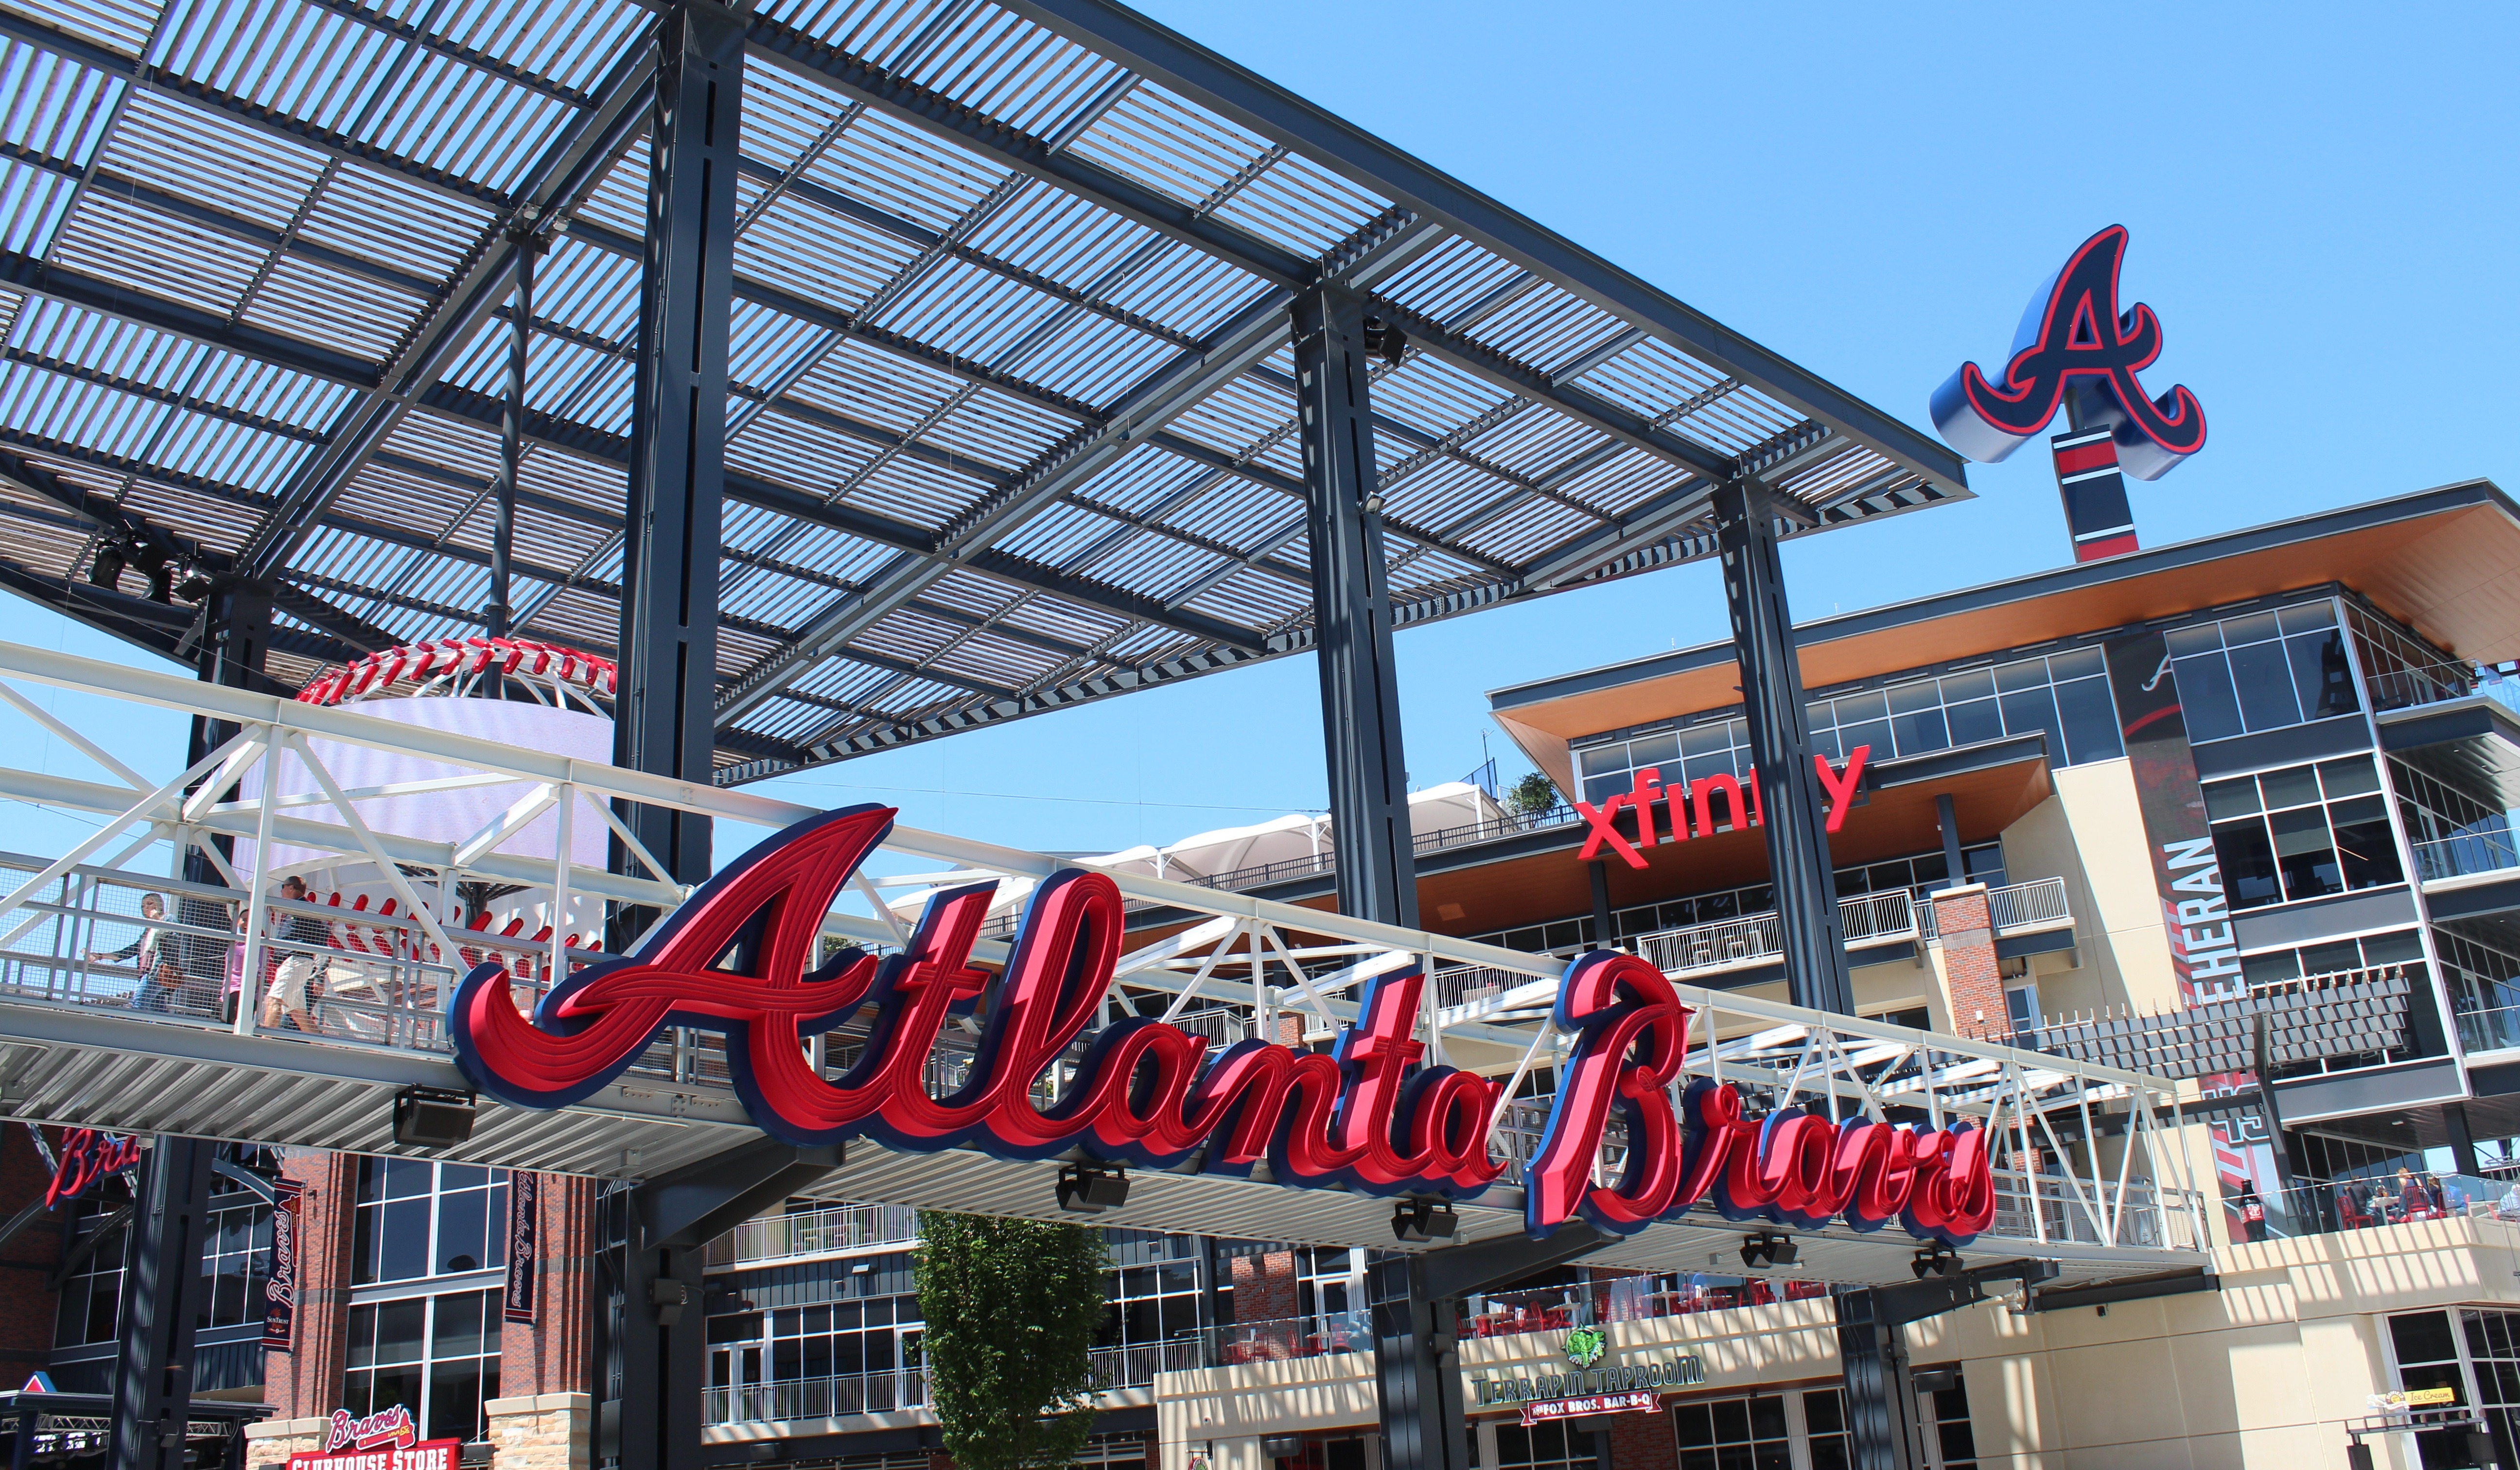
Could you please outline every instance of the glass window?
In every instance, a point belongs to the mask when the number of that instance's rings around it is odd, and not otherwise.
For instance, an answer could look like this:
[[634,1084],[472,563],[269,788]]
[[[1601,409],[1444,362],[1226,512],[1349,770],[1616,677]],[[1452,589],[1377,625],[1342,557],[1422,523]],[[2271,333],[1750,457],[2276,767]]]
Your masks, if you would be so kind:
[[2065,757],[2072,765],[2119,757],[2124,752],[2113,702],[2105,678],[2061,681],[2053,688],[2059,719],[2068,748]]
[[2166,637],[2173,655],[2189,740],[2201,742],[2352,713],[2361,707],[2352,684],[2342,639],[2331,604],[2323,601],[2170,632]]
[[1802,1396],[1806,1429],[1809,1462],[1812,1470],[1851,1470],[1853,1461],[1845,1425],[1841,1391],[1833,1389],[1806,1391]]
[[448,1438],[475,1442],[487,1439],[482,1403],[498,1397],[501,1292],[494,1290],[354,1305],[351,1309],[343,1406],[359,1417],[398,1404],[411,1408],[425,1439]]
[[1998,738],[2003,735],[2002,716],[1993,697],[1955,703],[1947,706],[1945,712],[1951,742],[1954,746],[1964,746]]
[[2252,732],[2280,728],[2300,723],[2301,718],[2284,650],[2279,643],[2262,643],[2229,648],[2228,653],[2232,678],[2245,729]]
[[210,1280],[197,1327],[230,1326],[262,1319],[265,1304],[264,1286],[268,1273],[270,1243],[270,1206],[252,1202],[210,1211],[200,1272]]
[[2186,735],[2192,744],[2237,735],[2244,732],[2228,663],[2221,651],[2176,660],[2173,668]]
[[[1752,1397],[1685,1403],[1673,1409],[1680,1454],[1679,1470],[1791,1470],[1790,1441],[1783,1395],[1760,1395]],[[1501,1460],[1504,1440],[1500,1429]]]
[[[1811,751],[1837,762],[1857,747],[1868,747],[1877,762],[2040,731],[2048,735],[2051,763],[2062,765],[2116,758],[2123,752],[2101,649],[2088,646],[2042,657],[2033,657],[1807,702]],[[1586,800],[1596,802],[1630,787],[1634,771],[1655,765],[1668,788],[1721,774],[1744,777],[1752,770],[1743,719],[1706,721],[1678,733],[1598,744],[1575,752]]]
[[2051,764],[2067,764],[2067,752],[2058,728],[2052,691],[2044,685],[2029,690],[2002,694],[1999,699],[2006,735],[2018,735],[2039,732],[2046,735],[2048,752]]
[[[1525,1427],[1515,1423],[1501,1423],[1496,1430],[1498,1470],[1597,1470],[1598,1460],[1594,1453],[1595,1436],[1587,1429],[1573,1429],[1561,1420]],[[1684,1455],[1683,1470],[1689,1470]]]
[[2248,909],[2394,884],[2403,880],[2403,868],[2372,762],[2365,756],[2300,766],[2205,785],[2205,796],[2225,883],[2234,909]]
[[506,1259],[507,1171],[420,1160],[363,1156],[354,1231],[353,1282],[367,1284],[504,1268]]
[[2316,807],[2280,811],[2272,815],[2270,823],[2286,897],[2290,901],[2325,896],[2345,890],[2325,815]]
[[2255,908],[2283,902],[2272,842],[2262,818],[2233,823],[2216,824],[2211,829],[2224,882],[2232,910]]
[[[63,1280],[57,1304],[56,1347],[72,1347],[117,1340],[119,1293],[131,1232],[117,1225],[112,1236],[98,1244]],[[120,1206],[107,1203],[106,1188],[100,1185],[74,1204],[67,1245],[84,1245]]]

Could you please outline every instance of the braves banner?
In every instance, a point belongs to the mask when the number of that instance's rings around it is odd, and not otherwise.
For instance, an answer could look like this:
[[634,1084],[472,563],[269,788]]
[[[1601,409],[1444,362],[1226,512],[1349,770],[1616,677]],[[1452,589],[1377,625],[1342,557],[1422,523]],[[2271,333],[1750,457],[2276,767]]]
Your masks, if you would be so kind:
[[[1208,1056],[1209,1040],[1156,1020],[1131,1016],[1096,1032],[1056,1104],[1037,1106],[1034,1085],[1100,1014],[1125,931],[1122,895],[1107,874],[1072,869],[1051,874],[1034,890],[1001,974],[975,966],[970,953],[997,887],[993,880],[937,892],[899,953],[882,959],[849,949],[809,972],[823,916],[840,888],[890,831],[894,809],[865,805],[818,815],[765,841],[701,886],[629,955],[586,964],[521,1015],[500,965],[477,965],[452,991],[448,1021],[460,1066],[480,1090],[518,1107],[564,1107],[610,1084],[668,1024],[723,1032],[734,1087],[755,1125],[784,1141],[810,1146],[862,1136],[906,1152],[968,1146],[1011,1160],[1082,1152],[1108,1162],[1171,1170],[1204,1149],[1204,1169],[1247,1178],[1264,1159],[1278,1183],[1420,1196],[1475,1194],[1503,1172],[1487,1136],[1502,1084],[1448,1066],[1420,1066],[1421,970],[1412,967],[1369,980],[1331,1053],[1246,1040]],[[1557,1004],[1558,1026],[1574,1036],[1548,1132],[1525,1175],[1528,1231],[1542,1237],[1576,1217],[1624,1234],[1710,1198],[1728,1218],[1814,1225],[1838,1215],[1865,1230],[1898,1220],[1916,1235],[1963,1244],[1993,1221],[1993,1184],[1984,1132],[1965,1124],[1935,1131],[1786,1110],[1749,1118],[1735,1089],[1698,1080],[1674,1100],[1691,1012],[1658,969],[1635,957],[1595,951],[1569,965]],[[940,1098],[924,1086],[925,1062],[951,1013],[986,1000],[967,1084]],[[834,1081],[809,1065],[803,1041],[870,1008],[874,1015],[860,1060]],[[1627,1170],[1615,1185],[1592,1182],[1604,1133],[1614,1113],[1627,1123]]]
[[302,1209],[303,1187],[298,1181],[283,1179],[274,1181],[274,1202],[272,1206],[270,1270],[264,1285],[265,1303],[261,1347],[286,1354],[292,1350],[298,1274],[298,1228]]
[[[2104,651],[2163,913],[2177,994],[2182,1007],[2234,999],[2247,995],[2239,953],[2165,637],[2158,629],[2108,642]],[[2268,1197],[2280,1197],[2266,1122],[2254,1110],[2235,1121],[2212,1125],[2218,1175],[2228,1188],[2250,1180]],[[2244,1071],[2200,1079],[2207,1097],[2255,1089],[2255,1074]]]
[[535,1321],[537,1267],[539,1251],[539,1175],[519,1171],[511,1173],[508,1191],[507,1261],[503,1310],[504,1322],[530,1325]]

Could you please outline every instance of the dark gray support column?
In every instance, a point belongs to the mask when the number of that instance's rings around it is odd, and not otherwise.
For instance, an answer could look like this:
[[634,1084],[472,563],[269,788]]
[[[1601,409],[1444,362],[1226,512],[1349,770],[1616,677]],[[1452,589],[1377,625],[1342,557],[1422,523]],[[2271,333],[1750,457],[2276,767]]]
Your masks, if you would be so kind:
[[196,1317],[205,1311],[200,1263],[204,1252],[214,1141],[163,1136],[155,1141],[142,1165],[139,1207],[134,1220],[112,1393],[112,1470],[184,1470],[184,1430],[191,1399]]
[[1468,1470],[1470,1458],[1458,1351],[1460,1299],[1466,1293],[1494,1289],[1529,1273],[1565,1263],[1611,1243],[1611,1239],[1577,1222],[1537,1242],[1520,1233],[1418,1255],[1384,1254],[1369,1268],[1368,1287],[1375,1342],[1383,1470]]
[[1325,286],[1297,295],[1292,312],[1325,736],[1340,913],[1411,928],[1418,927],[1417,889],[1384,551],[1368,381],[1370,358],[1360,298]]
[[[687,0],[668,9],[660,23],[655,110],[651,121],[652,163],[625,538],[615,764],[644,772],[705,783],[711,774],[718,568],[739,119],[744,62],[742,28],[736,12],[711,0]],[[705,818],[657,808],[633,807],[624,821],[682,882],[698,882],[711,869],[710,827]]]
[[1919,1419],[1903,1328],[1894,1314],[1885,1312],[1884,1292],[1875,1288],[1856,1288],[1835,1294],[1845,1408],[1855,1470],[1922,1470],[1927,1463],[1917,1438]]
[[637,1187],[614,1225],[621,1275],[611,1346],[616,1370],[605,1375],[619,1391],[599,1408],[600,1450],[612,1448],[620,1470],[699,1470],[706,1360],[702,1272],[706,1242],[830,1174],[843,1159],[839,1146],[800,1149],[765,1138],[719,1154]]
[[[197,676],[201,682],[231,688],[248,688],[264,673],[272,625],[273,602],[267,589],[249,585],[217,585],[204,606],[202,631],[197,649]],[[171,948],[184,974],[196,985],[221,988],[228,946],[199,935],[176,935]],[[234,723],[197,716],[192,719],[187,765],[196,764],[238,732]],[[180,897],[174,916],[183,923],[206,930],[224,930],[233,916],[217,903],[196,897]],[[225,886],[227,878],[198,846],[187,846],[183,854],[185,880],[212,887]],[[221,858],[232,858],[235,844],[231,836],[210,837]],[[234,787],[221,799],[234,799]]]
[[1606,949],[1611,947],[1615,939],[1615,921],[1609,896],[1606,866],[1606,860],[1597,859],[1588,864],[1594,924],[1594,948]]
[[486,636],[503,639],[513,631],[512,566],[516,510],[522,446],[532,313],[534,258],[547,245],[519,225],[511,228],[517,245],[508,348],[506,393],[502,419],[501,470],[495,493],[488,599],[483,608]]
[[2443,1105],[2442,1118],[2455,1173],[2479,1178],[2482,1173],[2467,1109],[2462,1101]]
[[[735,200],[744,56],[740,17],[714,0],[684,0],[667,8],[659,25],[650,188],[624,553],[615,764],[704,784],[712,770],[717,601]],[[659,1225],[679,1218],[680,1176],[634,1191],[618,1244],[617,1314],[606,1382],[616,1391],[599,1409],[599,1429],[621,1470],[698,1470],[705,1359],[701,1272],[704,1239]],[[712,869],[710,823],[704,818],[655,807],[627,806],[622,820],[671,871],[655,876],[696,884]],[[614,949],[645,928],[647,914],[617,914]],[[616,837],[611,856],[616,870],[630,870],[635,861]]]
[[1947,865],[1946,886],[1961,886],[1967,881],[1960,836],[1953,798],[1947,793],[1938,793],[1935,799],[1942,845]]
[[1794,1003],[1821,1010],[1853,1013],[1854,1002],[1826,840],[1825,808],[1811,759],[1803,688],[1778,549],[1775,499],[1758,481],[1743,477],[1719,486],[1713,496],[1728,602],[1741,677],[1747,727],[1759,781],[1765,841],[1781,929],[1790,998]]

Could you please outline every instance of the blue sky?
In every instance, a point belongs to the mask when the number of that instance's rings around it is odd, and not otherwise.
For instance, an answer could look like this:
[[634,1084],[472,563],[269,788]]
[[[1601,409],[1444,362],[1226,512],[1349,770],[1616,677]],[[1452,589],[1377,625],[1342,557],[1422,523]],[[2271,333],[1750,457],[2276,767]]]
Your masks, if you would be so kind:
[[[2131,487],[2140,537],[2150,546],[2481,475],[2520,489],[2508,419],[2520,398],[2519,331],[2520,154],[2506,60],[2520,50],[2520,10],[2481,7],[2383,13],[2331,7],[1943,7],[1703,6],[1562,7],[1280,0],[1267,6],[1138,0],[1154,17],[1500,199],[1887,411],[1923,426],[1927,393],[1963,359],[1999,363],[2030,289],[2096,228],[2121,222],[2133,233],[2123,290],[2160,313],[2168,347],[2146,381],[2193,388],[2212,426],[2207,450],[2160,482]],[[1042,850],[1094,852],[1323,804],[1316,672],[1302,657],[831,767],[754,788],[816,805],[887,800],[912,824]],[[1398,639],[1411,772],[1419,784],[1459,778],[1494,749],[1512,776],[1521,765],[1485,716],[1489,688],[1720,637],[1724,611],[1710,568],[1693,565],[1410,631]],[[1821,615],[2050,567],[2070,558],[2048,459],[2037,445],[1969,476],[1978,500],[1795,544],[1786,557],[1796,610]],[[21,602],[2,637],[112,657],[146,657]],[[153,772],[181,760],[180,720],[119,721],[113,748]],[[14,719],[0,729],[0,755],[85,777],[84,760],[32,744]],[[50,840],[22,822],[10,848]]]

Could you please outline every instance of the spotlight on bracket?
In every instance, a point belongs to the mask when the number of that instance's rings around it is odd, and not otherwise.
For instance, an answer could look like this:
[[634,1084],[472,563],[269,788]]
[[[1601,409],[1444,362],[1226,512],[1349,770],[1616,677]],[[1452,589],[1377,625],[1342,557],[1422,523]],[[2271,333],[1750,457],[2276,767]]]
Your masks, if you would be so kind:
[[1126,1205],[1130,1185],[1125,1173],[1101,1169],[1085,1165],[1073,1165],[1062,1169],[1058,1179],[1057,1193],[1060,1209],[1076,1213],[1097,1214]]
[[1938,1242],[1916,1252],[1912,1261],[1912,1272],[1919,1281],[1938,1274],[1950,1279],[1958,1279],[1963,1272],[1965,1268],[1960,1256],[1946,1243]]
[[473,1127],[475,1100],[472,1093],[415,1086],[396,1093],[392,1105],[392,1137],[397,1144],[428,1148],[445,1148],[462,1144],[470,1138]]
[[1395,1208],[1392,1224],[1395,1238],[1402,1243],[1419,1243],[1454,1238],[1458,1228],[1457,1215],[1450,1205],[1439,1200],[1411,1198],[1402,1200]]
[[1762,1231],[1745,1235],[1739,1254],[1744,1267],[1755,1270],[1773,1266],[1791,1266],[1798,1260],[1798,1244],[1792,1236],[1778,1232]]
[[182,565],[180,575],[173,589],[174,596],[186,601],[198,603],[206,598],[214,588],[214,582],[209,572],[198,561],[187,559]]
[[1304,1454],[1306,1443],[1302,1436],[1293,1435],[1264,1436],[1259,1443],[1263,1454],[1274,1460],[1285,1460]]
[[125,551],[118,542],[106,541],[99,544],[94,554],[88,575],[88,581],[92,586],[109,591],[116,589],[119,577],[126,564]]
[[1399,364],[1405,352],[1407,341],[1405,334],[1394,324],[1379,316],[1367,316],[1362,323],[1362,343],[1369,354],[1391,364]]
[[131,567],[141,573],[148,582],[147,599],[161,604],[171,603],[174,571],[169,553],[162,547],[150,541],[138,541],[133,544],[127,555]]

